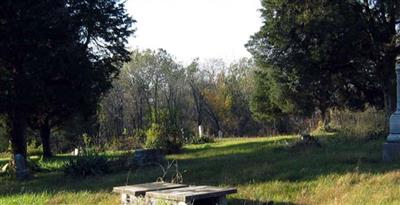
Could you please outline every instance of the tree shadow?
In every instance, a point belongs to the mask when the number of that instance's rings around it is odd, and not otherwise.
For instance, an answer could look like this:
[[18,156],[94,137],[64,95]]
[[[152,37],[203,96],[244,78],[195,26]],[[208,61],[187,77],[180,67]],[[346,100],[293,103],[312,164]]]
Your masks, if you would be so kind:
[[290,202],[286,202],[270,201],[258,201],[243,199],[230,199],[229,202],[230,205],[297,205],[294,203]]

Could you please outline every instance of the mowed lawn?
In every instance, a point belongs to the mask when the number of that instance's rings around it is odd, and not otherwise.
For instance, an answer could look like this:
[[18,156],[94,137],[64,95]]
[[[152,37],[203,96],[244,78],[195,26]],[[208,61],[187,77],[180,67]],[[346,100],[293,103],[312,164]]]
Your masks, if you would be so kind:
[[[183,176],[184,183],[196,185],[234,186],[238,188],[238,194],[229,196],[229,204],[257,204],[264,202],[272,201],[276,204],[400,204],[400,162],[394,163],[385,163],[381,161],[381,149],[383,140],[348,140],[332,135],[320,136],[322,148],[312,147],[305,149],[290,149],[288,144],[298,139],[294,136],[286,136],[263,138],[224,139],[210,144],[194,145],[186,146],[182,154],[168,156],[169,160],[177,160],[179,169]],[[160,167],[149,167],[130,171],[124,171],[103,176],[84,178],[65,177],[61,171],[57,171],[62,165],[62,161],[67,159],[67,156],[59,156],[42,164],[56,171],[36,174],[35,179],[27,182],[20,183],[0,177],[0,204],[119,204],[119,195],[111,193],[112,187],[117,186],[155,181],[162,173]]]

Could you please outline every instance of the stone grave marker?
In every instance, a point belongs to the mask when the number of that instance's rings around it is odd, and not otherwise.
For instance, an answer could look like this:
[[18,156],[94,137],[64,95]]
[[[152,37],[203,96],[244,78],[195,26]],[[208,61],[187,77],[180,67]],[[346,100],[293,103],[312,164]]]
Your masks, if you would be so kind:
[[26,161],[23,155],[19,154],[16,154],[15,157],[16,173],[16,177],[18,180],[22,180],[29,179],[30,177],[29,169],[28,168],[26,164]]

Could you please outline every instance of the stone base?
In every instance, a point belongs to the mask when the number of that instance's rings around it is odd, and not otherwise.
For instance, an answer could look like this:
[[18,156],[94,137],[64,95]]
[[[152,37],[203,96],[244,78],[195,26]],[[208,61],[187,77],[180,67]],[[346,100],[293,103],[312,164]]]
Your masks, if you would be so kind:
[[396,160],[400,160],[400,142],[387,142],[383,144],[383,161],[390,162]]

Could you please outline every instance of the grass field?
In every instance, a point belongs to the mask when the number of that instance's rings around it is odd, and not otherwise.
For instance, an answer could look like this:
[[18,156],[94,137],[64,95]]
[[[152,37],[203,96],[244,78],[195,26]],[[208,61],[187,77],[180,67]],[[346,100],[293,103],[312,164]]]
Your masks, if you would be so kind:
[[[229,196],[229,204],[257,204],[261,202],[274,201],[274,204],[400,204],[400,163],[385,163],[381,161],[381,147],[384,140],[348,140],[332,135],[321,136],[322,148],[294,149],[289,149],[287,143],[297,139],[293,136],[287,136],[264,138],[225,139],[212,144],[192,145],[185,147],[183,153],[168,156],[169,161],[173,159],[178,160],[179,170],[183,175],[184,183],[198,185],[233,186],[238,188],[238,194]],[[57,171],[69,156],[59,156],[51,160],[43,163],[53,170],[52,172],[38,173],[33,180],[21,183],[9,180],[5,178],[0,178],[0,204],[119,204],[119,196],[110,192],[114,186],[155,181],[161,174],[160,167],[151,167],[134,170],[130,174],[126,171],[99,177],[79,178],[65,177],[61,171]]]

